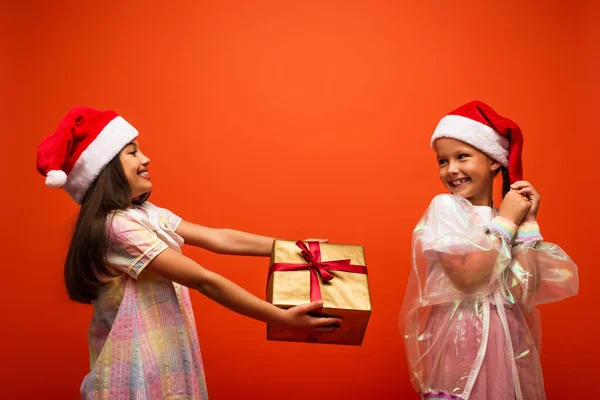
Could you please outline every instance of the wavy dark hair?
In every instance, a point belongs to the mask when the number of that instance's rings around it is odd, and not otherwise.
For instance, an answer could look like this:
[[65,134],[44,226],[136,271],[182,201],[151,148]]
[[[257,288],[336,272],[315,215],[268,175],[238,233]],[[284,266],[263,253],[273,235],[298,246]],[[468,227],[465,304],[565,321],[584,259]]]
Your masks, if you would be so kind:
[[[98,297],[99,290],[107,283],[108,279],[113,278],[118,275],[107,267],[106,256],[108,242],[107,219],[112,218],[111,213],[116,210],[123,210],[131,205],[131,192],[120,161],[118,154],[106,165],[87,191],[83,199],[74,229],[67,255],[64,268],[64,277],[66,286],[70,299],[82,303],[89,304]],[[149,192],[133,200],[133,204],[141,205],[149,198]]]

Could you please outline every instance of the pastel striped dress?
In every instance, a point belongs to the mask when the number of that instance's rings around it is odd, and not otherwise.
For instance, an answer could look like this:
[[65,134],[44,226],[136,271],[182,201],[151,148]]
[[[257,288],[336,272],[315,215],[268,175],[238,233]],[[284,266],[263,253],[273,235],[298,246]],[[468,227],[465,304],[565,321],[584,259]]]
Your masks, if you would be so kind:
[[83,380],[80,391],[83,399],[208,399],[202,360],[190,296],[187,288],[143,270],[157,255],[168,248],[181,252],[182,238],[174,232],[182,219],[169,211],[146,202],[144,205],[116,212],[107,221],[108,244],[107,261],[110,267],[123,272],[103,288],[98,299],[93,302],[94,313],[89,330],[90,371]]

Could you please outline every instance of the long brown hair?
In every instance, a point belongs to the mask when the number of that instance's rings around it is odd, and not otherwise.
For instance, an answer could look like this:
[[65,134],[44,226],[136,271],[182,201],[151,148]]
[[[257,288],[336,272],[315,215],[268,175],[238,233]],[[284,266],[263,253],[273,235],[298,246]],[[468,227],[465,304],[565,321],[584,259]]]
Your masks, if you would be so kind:
[[[75,301],[88,304],[97,299],[100,288],[106,284],[108,278],[118,276],[106,265],[106,254],[108,242],[107,229],[107,219],[114,210],[123,210],[131,205],[131,192],[121,164],[119,155],[116,155],[105,167],[87,191],[83,199],[70,244],[65,263],[64,276],[66,287],[70,298]],[[142,205],[148,198],[151,193],[147,193],[133,200],[133,204]]]

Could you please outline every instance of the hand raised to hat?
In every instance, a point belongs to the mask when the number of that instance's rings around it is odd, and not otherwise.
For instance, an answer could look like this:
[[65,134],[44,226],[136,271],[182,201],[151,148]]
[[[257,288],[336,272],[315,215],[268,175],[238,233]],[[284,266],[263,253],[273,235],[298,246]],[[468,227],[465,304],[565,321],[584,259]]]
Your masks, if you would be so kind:
[[511,221],[517,226],[521,224],[531,209],[531,202],[526,195],[520,194],[515,190],[510,190],[505,196],[500,205],[498,215]]
[[520,194],[527,197],[531,203],[531,207],[525,217],[524,217],[522,222],[531,222],[536,221],[537,215],[539,209],[540,201],[540,196],[536,189],[530,182],[526,181],[517,181],[511,185],[511,189],[516,191]]

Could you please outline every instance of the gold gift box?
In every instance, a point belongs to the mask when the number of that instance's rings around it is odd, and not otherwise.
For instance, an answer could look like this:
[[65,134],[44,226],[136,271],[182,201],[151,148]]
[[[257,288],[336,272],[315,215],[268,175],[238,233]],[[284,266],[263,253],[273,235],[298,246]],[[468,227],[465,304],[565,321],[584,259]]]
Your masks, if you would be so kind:
[[[371,302],[367,274],[330,270],[328,271],[335,277],[326,283],[318,273],[321,297],[324,303],[322,310],[322,316],[336,316],[342,319],[341,328],[336,332],[317,335],[302,334],[277,326],[267,325],[267,339],[277,341],[303,342],[352,345],[361,345],[367,327],[371,312]],[[270,274],[267,287],[267,300],[278,307],[285,309],[310,302],[311,280],[309,267],[294,271],[275,271]],[[323,243],[319,243],[322,262],[350,259],[350,264],[366,267],[364,251],[363,246]],[[275,240],[271,254],[270,267],[275,263],[298,264],[308,264],[307,260],[301,255],[302,251],[294,241]]]

